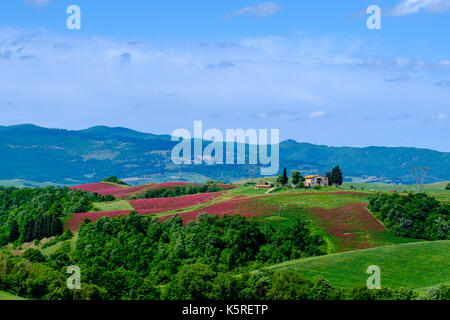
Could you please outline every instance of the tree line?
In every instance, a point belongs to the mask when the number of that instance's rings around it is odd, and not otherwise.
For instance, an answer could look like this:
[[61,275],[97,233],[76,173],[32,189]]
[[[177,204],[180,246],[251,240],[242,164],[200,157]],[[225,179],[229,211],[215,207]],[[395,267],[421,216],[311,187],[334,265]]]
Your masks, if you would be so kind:
[[142,194],[133,196],[129,199],[141,199],[160,198],[164,198],[177,197],[187,195],[191,195],[201,193],[211,193],[221,191],[226,189],[220,187],[216,184],[204,184],[200,186],[193,185],[183,186],[177,186],[172,189],[164,188],[153,190],[147,190]]
[[441,240],[450,239],[450,205],[442,203],[424,193],[411,193],[407,195],[402,195],[395,193],[391,195],[383,193],[379,193],[371,198],[369,207],[386,226],[397,235],[413,238],[432,240]]
[[72,190],[68,188],[49,187],[45,188],[30,188],[0,187],[0,246],[17,241],[19,243],[42,239],[42,238],[62,234],[63,224],[61,219],[65,213],[81,213],[90,211],[93,207],[93,201],[109,201],[114,199],[114,197],[104,197],[98,194],[93,194],[78,190]]
[[[95,223],[85,222],[80,229],[78,242],[73,248],[68,240],[49,255],[44,255],[40,250],[29,249],[21,256],[14,256],[8,251],[0,251],[0,290],[16,292],[27,298],[61,300],[81,299],[102,300],[132,299],[137,300],[205,300],[409,300],[417,298],[417,293],[408,288],[369,290],[364,284],[348,289],[335,287],[322,277],[311,279],[304,278],[299,271],[292,270],[270,271],[269,265],[287,260],[321,254],[318,248],[322,242],[320,237],[312,236],[303,221],[297,220],[294,225],[278,230],[272,229],[268,232],[263,232],[257,223],[238,216],[221,218],[202,215],[196,221],[183,226],[178,216],[163,223],[151,218],[133,214],[115,219],[102,218]],[[74,294],[65,284],[67,277],[66,270],[69,265],[77,265],[81,268],[82,288]],[[441,286],[428,292],[426,299],[446,300],[450,298],[450,286]]]

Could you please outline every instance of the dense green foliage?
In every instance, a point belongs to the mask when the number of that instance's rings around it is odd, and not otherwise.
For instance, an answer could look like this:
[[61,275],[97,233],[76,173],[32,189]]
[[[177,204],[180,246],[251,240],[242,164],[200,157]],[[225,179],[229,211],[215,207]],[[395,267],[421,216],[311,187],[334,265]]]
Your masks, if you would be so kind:
[[66,213],[75,213],[86,212],[93,208],[92,202],[105,200],[105,198],[97,194],[92,194],[81,191],[75,191],[68,188],[57,188],[53,187],[41,188],[25,188],[21,189],[12,187],[6,188],[0,186],[0,246],[19,240],[21,242],[62,234],[63,230],[62,222],[60,218]]
[[441,240],[450,239],[450,205],[441,203],[434,198],[422,193],[417,194],[399,195],[397,192],[392,195],[381,193],[371,198],[369,209],[376,213],[379,219],[383,221],[386,226],[397,235],[413,238],[432,240]]
[[[258,223],[239,216],[212,217],[206,214],[200,215],[196,221],[183,226],[182,220],[177,216],[163,223],[151,217],[131,214],[115,219],[101,218],[95,223],[86,223],[81,226],[75,248],[72,252],[68,243],[48,257],[44,257],[38,250],[27,250],[23,257],[36,264],[15,274],[15,262],[22,264],[19,258],[3,256],[7,270],[0,271],[0,288],[4,290],[13,290],[17,287],[27,287],[31,273],[43,270],[49,274],[36,276],[47,279],[41,283],[42,291],[36,292],[33,288],[25,289],[26,293],[37,298],[41,298],[55,288],[62,276],[62,268],[72,265],[78,265],[82,271],[82,281],[96,288],[95,293],[101,292],[104,299],[148,299],[171,298],[176,299],[188,296],[177,291],[180,283],[189,275],[189,282],[197,279],[198,283],[189,284],[191,297],[196,297],[197,285],[209,286],[208,282],[200,283],[204,277],[214,278],[219,274],[231,279],[236,275],[272,263],[282,262],[287,260],[321,254],[319,247],[322,243],[321,237],[310,234],[304,221],[298,219],[289,227],[278,232],[272,229],[262,232]],[[58,290],[58,297],[64,297],[66,293]],[[202,270],[197,275],[196,266]]]
[[[76,299],[127,299],[144,300],[167,299],[175,300],[188,299],[239,300],[399,300],[412,300],[418,297],[417,293],[407,288],[391,289],[384,287],[380,290],[370,290],[365,286],[360,286],[348,289],[344,289],[333,286],[322,277],[317,277],[311,280],[305,279],[299,271],[285,270],[272,272],[263,269],[237,274],[226,272],[217,272],[209,264],[194,263],[183,266],[162,285],[158,285],[158,276],[149,276],[144,278],[136,277],[135,273],[122,268],[99,273],[99,278],[95,282],[102,283],[105,287],[95,285],[89,275],[86,277],[86,266],[81,267],[82,283],[81,290],[76,291]],[[48,257],[43,255],[36,250],[28,250],[23,257],[16,257],[6,252],[0,252],[0,289],[16,293],[27,298],[48,299],[57,300],[62,299],[66,300],[73,299],[74,294],[68,290],[65,284],[67,277],[65,264],[72,263],[70,256],[70,245],[62,247]],[[431,300],[450,300],[450,286],[446,285],[430,289],[423,298]],[[91,267],[96,270],[96,265]]]
[[[272,271],[263,268],[264,264],[321,253],[317,249],[320,239],[310,235],[303,221],[299,220],[290,228],[276,233],[273,229],[263,233],[254,221],[248,221],[240,216],[219,218],[201,215],[197,221],[184,226],[177,216],[163,224],[152,218],[132,215],[111,220],[104,218],[94,223],[87,223],[82,226],[74,251],[67,242],[47,257],[38,250],[28,249],[22,257],[14,256],[7,252],[0,252],[0,290],[16,292],[27,298],[50,299],[73,299],[73,293],[68,290],[64,283],[68,276],[65,272],[68,265],[76,265],[80,267],[82,279],[82,289],[76,293],[77,299],[133,299],[142,300],[165,299],[178,300],[182,299],[245,300],[253,299],[261,300],[409,300],[417,298],[417,293],[405,288],[393,289],[370,290],[362,286],[349,289],[337,288],[321,277],[310,280],[303,277],[299,271],[290,270]],[[446,300],[450,298],[448,285],[428,291],[426,299]]]
[[[33,240],[41,240],[44,238],[61,235],[63,232],[63,225],[61,220],[58,216],[54,215],[42,214],[35,218],[31,218],[27,219],[24,226],[23,237],[23,242],[29,242]],[[11,227],[11,232],[13,230]]]
[[103,179],[101,180],[104,182],[109,182],[114,183],[120,185],[129,186],[128,184],[120,180],[115,176],[111,176],[111,177]]
[[450,183],[448,183],[445,189],[448,190],[450,190]]
[[302,188],[304,187],[304,183],[305,179],[301,174],[300,171],[292,171],[292,183],[295,187]]
[[221,191],[226,189],[221,188],[216,184],[206,184],[199,186],[194,185],[182,186],[177,186],[172,189],[163,188],[155,190],[148,190],[144,193],[137,196],[133,196],[132,199],[139,199],[160,198],[164,198],[175,197],[200,193],[209,193]]
[[343,184],[343,175],[341,170],[339,166],[335,166],[332,170],[332,171],[327,173],[326,176],[328,178],[328,182],[330,186],[332,185],[339,186]]
[[304,222],[299,219],[288,228],[279,233],[272,229],[263,234],[257,221],[249,221],[239,216],[226,216],[222,218],[214,217],[204,214],[200,215],[196,221],[184,226],[180,217],[176,217],[164,223],[148,217],[132,214],[130,216],[111,220],[104,218],[100,219],[94,224],[85,224],[81,227],[74,255],[75,261],[87,265],[95,265],[106,270],[121,268],[135,272],[142,276],[146,276],[150,273],[171,275],[176,273],[184,264],[201,263],[208,264],[215,270],[223,272],[245,268],[253,264],[273,263],[295,258],[304,257],[320,254],[318,247],[322,244],[321,238],[310,234]]

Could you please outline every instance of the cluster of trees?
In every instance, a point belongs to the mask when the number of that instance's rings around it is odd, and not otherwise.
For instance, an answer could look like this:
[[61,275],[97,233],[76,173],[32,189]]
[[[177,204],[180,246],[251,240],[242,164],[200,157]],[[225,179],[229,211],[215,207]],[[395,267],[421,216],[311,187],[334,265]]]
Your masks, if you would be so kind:
[[[292,185],[298,188],[303,188],[305,179],[304,178],[301,174],[300,171],[292,171],[291,176],[291,181]],[[288,185],[289,183],[289,178],[287,174],[287,169],[285,168],[284,167],[283,174],[278,177],[277,180],[277,184],[284,187]]]
[[[329,185],[333,185],[338,186],[342,185],[343,181],[343,175],[341,170],[339,166],[335,166],[331,172],[327,172],[326,175],[329,181]],[[292,171],[291,176],[291,181],[293,186],[297,188],[303,188],[305,179],[301,174],[300,171]],[[287,170],[288,169],[284,168],[283,172],[284,173],[277,178],[277,184],[284,187],[289,184],[289,178],[287,174]]]
[[[103,218],[94,223],[87,222],[81,226],[76,247],[72,248],[69,241],[65,242],[49,256],[42,254],[40,250],[28,249],[21,258],[6,251],[0,251],[0,290],[13,292],[28,298],[45,299],[73,299],[74,294],[65,285],[67,266],[76,265],[81,269],[82,289],[76,292],[76,299],[125,299],[148,300],[161,299],[274,300],[410,300],[418,297],[411,289],[395,289],[369,290],[363,285],[350,289],[343,289],[332,286],[328,281],[321,277],[310,280],[303,278],[299,271],[287,270],[273,272],[264,268],[268,264],[276,263],[291,259],[320,254],[319,246],[322,242],[320,237],[312,236],[302,220],[298,220],[292,225],[284,229],[262,232],[258,224],[238,216],[226,216],[222,218],[200,215],[197,221],[184,226],[178,216],[163,223],[149,217],[132,214],[112,220]],[[434,290],[429,296],[433,299],[449,299],[449,286],[443,286]]]
[[328,177],[329,185],[333,185],[338,186],[342,185],[343,181],[343,175],[341,170],[339,166],[335,166],[332,170],[331,172],[327,172],[326,175],[327,179]]
[[445,189],[448,190],[450,190],[450,183],[448,183]]
[[142,216],[133,213],[128,217],[122,217],[111,220],[104,218],[98,220],[95,224],[85,223],[81,227],[74,256],[76,262],[86,265],[95,265],[106,270],[111,270],[122,267],[144,276],[149,272],[165,274],[169,276],[175,274],[183,264],[202,263],[210,265],[215,271],[230,271],[248,267],[253,264],[275,263],[297,258],[322,254],[319,248],[322,244],[322,238],[309,232],[305,222],[299,218],[286,229],[278,230],[271,228],[263,232],[258,222],[254,220],[249,221],[241,216],[225,216],[221,218],[203,214],[198,216],[197,221],[184,225],[181,218],[176,216],[164,223],[160,222],[152,217]]
[[62,226],[61,217],[66,213],[76,213],[87,212],[93,208],[92,201],[103,201],[107,198],[95,194],[63,188],[50,187],[44,188],[26,188],[0,187],[0,246],[17,241],[22,242],[60,234],[62,233]]
[[[305,279],[298,270],[285,270],[272,272],[267,269],[244,273],[237,276],[225,273],[216,273],[206,265],[201,264],[185,265],[174,278],[172,282],[162,289],[160,295],[164,299],[175,300],[203,300],[207,299],[218,300],[344,300],[414,300],[418,295],[410,289],[403,288],[394,290],[387,288],[379,290],[370,290],[364,285],[357,286],[351,289],[343,289],[332,286],[324,277],[317,277],[312,280]],[[444,286],[439,291],[438,298],[448,296],[448,288]]]
[[175,280],[181,269],[185,266],[196,264],[206,265],[213,273],[227,273],[234,274],[253,269],[263,265],[281,262],[292,259],[322,254],[319,248],[322,244],[322,238],[311,234],[302,220],[298,220],[286,229],[277,231],[271,228],[264,233],[256,221],[249,221],[240,216],[213,217],[206,214],[199,215],[197,221],[184,225],[179,217],[175,217],[163,223],[149,217],[132,214],[130,216],[109,220],[105,218],[100,219],[94,224],[88,222],[82,225],[73,255],[73,263],[81,267],[86,281],[98,287],[108,289],[108,299],[118,299],[135,294],[132,298],[140,297],[138,293],[146,291],[138,286],[138,284],[153,288],[166,287]]
[[115,176],[111,176],[111,177],[103,179],[101,180],[104,182],[109,182],[121,185],[129,186],[130,185],[120,180]]
[[380,193],[371,198],[369,209],[376,213],[379,219],[391,230],[398,235],[412,238],[432,240],[441,240],[450,239],[450,205],[441,203],[434,198],[422,193],[416,194],[400,195],[396,193],[391,195]]
[[140,199],[161,198],[165,198],[196,194],[201,193],[208,193],[217,192],[225,189],[219,187],[217,184],[205,184],[200,186],[191,185],[185,186],[177,186],[172,189],[163,188],[155,190],[148,190],[143,194],[131,197],[131,199]]
[[[216,300],[281,300],[412,300],[418,297],[417,293],[408,288],[372,290],[361,284],[350,289],[344,289],[333,286],[326,279],[319,277],[310,280],[303,277],[298,270],[283,270],[274,272],[264,269],[236,273],[215,271],[211,265],[200,263],[185,264],[161,286],[158,276],[153,274],[146,277],[141,277],[135,273],[123,268],[118,268],[102,273],[99,282],[102,286],[97,285],[90,279],[91,275],[86,275],[86,266],[81,266],[82,286],[75,294],[68,289],[65,282],[68,276],[65,272],[68,265],[72,263],[70,244],[65,243],[50,256],[43,255],[39,250],[29,249],[20,257],[7,252],[0,252],[0,289],[18,294],[27,298],[59,300],[84,299],[94,300],[109,299],[158,300],[179,300],[209,299]],[[423,299],[436,300],[450,300],[450,286],[442,285],[428,291]]]
[[[63,234],[63,224],[60,218],[54,215],[43,214],[39,216],[35,219],[31,219],[27,220],[24,227],[23,238],[23,242],[29,242],[33,240],[43,240],[41,239]],[[10,242],[14,242],[20,238],[20,233],[15,231],[18,231],[18,225],[14,220],[11,228],[10,235]],[[14,240],[11,236],[12,234],[16,235]],[[16,228],[13,228],[14,224]]]

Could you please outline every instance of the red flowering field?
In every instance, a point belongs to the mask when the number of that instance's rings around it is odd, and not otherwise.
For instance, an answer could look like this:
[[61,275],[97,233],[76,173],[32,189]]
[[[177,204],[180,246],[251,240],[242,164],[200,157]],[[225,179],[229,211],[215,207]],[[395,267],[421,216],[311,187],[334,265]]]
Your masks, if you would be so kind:
[[206,193],[183,196],[179,197],[163,198],[141,199],[129,200],[130,203],[137,212],[141,214],[152,214],[167,211],[177,210],[187,208],[204,203],[207,203],[220,196],[223,192],[217,192],[213,193]]
[[[167,189],[174,189],[175,187],[190,186],[200,186],[201,184],[181,182],[170,182],[158,184],[151,184],[131,187],[129,186],[122,186],[106,183],[99,182],[101,183],[94,183],[75,186],[70,189],[77,190],[81,190],[94,193],[96,192],[102,195],[112,195],[117,198],[126,199],[134,195],[137,195],[143,193],[148,190],[156,190],[164,188]],[[232,185],[220,184],[218,186],[225,189],[231,189],[237,187]]]
[[121,211],[99,212],[83,213],[71,214],[71,218],[67,221],[66,228],[67,228],[74,232],[78,231],[81,225],[84,221],[85,219],[89,219],[93,222],[96,222],[99,218],[107,216],[108,217],[112,218],[120,216],[129,214],[131,212],[128,210],[121,210]]
[[107,183],[100,183],[102,182],[98,183],[85,184],[71,187],[72,190],[82,190],[88,192],[92,192],[92,193],[96,192],[102,195],[114,195],[118,193],[122,192],[128,188],[124,186],[115,185]]
[[[140,214],[153,214],[166,211],[170,211],[187,208],[200,204],[209,202],[223,194],[222,192],[197,194],[178,197],[166,198],[141,199],[129,200],[134,209]],[[83,213],[72,214],[66,225],[67,228],[73,231],[78,231],[83,221],[87,218],[94,222],[100,218],[106,216],[112,218],[129,214],[130,210],[121,210],[117,211]]]
[[312,218],[327,231],[328,234],[336,239],[337,249],[339,252],[352,250],[369,248],[378,246],[375,242],[381,233],[386,231],[382,224],[366,209],[367,203],[354,203],[347,205],[332,209],[318,208],[313,208],[308,210]]
[[[178,214],[182,219],[184,223],[195,221],[198,215],[202,213],[207,213],[211,215],[215,215],[222,216],[227,214],[229,215],[233,215],[237,214],[248,217],[256,216],[269,215],[273,214],[277,212],[277,208],[271,205],[266,204],[259,200],[260,197],[254,197],[250,198],[246,196],[238,196],[231,199],[213,204],[205,208]],[[160,218],[160,221],[164,221],[170,219],[173,215]]]

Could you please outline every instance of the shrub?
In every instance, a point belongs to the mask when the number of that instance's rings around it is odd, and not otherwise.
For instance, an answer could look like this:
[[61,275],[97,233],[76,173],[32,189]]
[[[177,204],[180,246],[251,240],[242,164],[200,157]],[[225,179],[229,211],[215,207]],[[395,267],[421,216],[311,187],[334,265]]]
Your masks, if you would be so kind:
[[117,184],[122,185],[128,186],[129,185],[124,182],[120,180],[115,176],[111,176],[111,177],[103,179],[102,181],[105,182],[109,182]]
[[36,249],[29,249],[24,252],[23,257],[31,262],[44,262],[46,261],[46,257],[40,251]]

